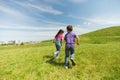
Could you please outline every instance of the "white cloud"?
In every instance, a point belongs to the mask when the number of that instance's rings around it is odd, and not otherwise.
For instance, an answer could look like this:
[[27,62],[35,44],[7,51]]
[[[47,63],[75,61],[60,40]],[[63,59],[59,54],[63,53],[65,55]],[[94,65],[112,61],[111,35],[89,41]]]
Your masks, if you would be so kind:
[[9,30],[11,29],[6,30],[2,30],[0,36],[0,41],[7,41],[14,40],[19,41],[17,40],[24,41],[39,41],[44,40],[53,39],[55,34],[56,34],[56,31],[49,31],[54,28],[49,29],[51,28],[47,29],[48,28],[40,28],[45,30],[47,31],[33,31],[35,30],[31,31],[26,31],[22,30],[24,31],[15,30],[17,31],[13,30]]
[[74,27],[73,31],[74,29],[73,33],[74,32],[78,35],[86,33],[92,31],[91,29],[83,28],[82,29],[79,25],[79,27]]
[[70,15],[66,15],[69,17],[75,19],[82,20],[84,19],[78,16]]
[[37,6],[39,5],[28,4],[28,6],[32,7],[39,10],[43,12],[45,12],[57,15],[63,14],[64,13],[60,11],[55,9],[54,8],[50,6],[45,6],[41,5]]
[[26,17],[24,14],[19,11],[6,7],[2,6],[0,6],[0,11],[6,14],[9,14],[14,16],[18,16],[24,18]]
[[65,6],[66,5],[59,0],[44,0],[44,2],[49,3],[56,4],[61,6]]
[[68,0],[75,3],[82,3],[88,1],[86,0]]
[[35,0],[28,0],[31,2],[37,1]]
[[[51,27],[41,26],[43,27],[30,26],[24,26],[12,25],[0,25],[0,28],[3,29],[11,29],[24,30],[39,30],[37,31],[42,30],[46,30],[47,31],[52,30],[56,30],[64,28],[64,27],[53,26]],[[57,27],[57,28],[56,29],[56,27]]]
[[54,26],[64,26],[68,24],[60,22],[50,20],[42,19],[37,19],[39,20],[43,22],[43,23],[52,24]]
[[91,25],[93,23],[87,22],[82,23],[85,25]]
[[[39,14],[39,18],[40,16],[41,18],[36,19],[38,18],[34,18],[30,16],[28,16],[28,15],[17,10],[11,8],[7,6],[0,6],[0,12],[2,12],[6,14],[11,16],[12,15],[14,20],[14,18],[22,19],[22,21],[35,22],[35,23],[39,21],[43,22],[44,23],[55,25],[67,25],[63,23],[50,20],[46,19],[48,18],[44,19],[42,18],[46,18],[45,17]],[[56,12],[52,10],[51,13],[57,14],[59,14],[59,12]],[[26,6],[26,4],[22,3],[18,3],[22,5],[22,6]],[[35,7],[35,5],[33,6],[32,4],[28,4],[28,6]],[[53,8],[51,6],[51,8],[49,10]],[[36,13],[32,13],[35,14],[36,16]],[[44,7],[43,10],[45,10]],[[37,6],[36,7],[37,9]],[[38,8],[39,8],[39,7],[38,6]],[[46,8],[47,8],[47,7],[46,6]],[[41,9],[42,11],[42,8]],[[54,12],[55,12],[56,13],[54,13]],[[38,14],[37,15],[38,17]]]
[[120,22],[120,19],[118,18],[113,18],[105,17],[107,18],[103,17],[96,17],[92,18],[84,18],[84,20],[97,24],[108,24],[111,25],[109,24],[114,25],[120,24],[119,20]]
[[63,14],[63,12],[53,8],[52,6],[40,4],[41,5],[30,4],[32,3],[22,3],[17,1],[13,1],[16,3],[22,6],[26,7],[30,7],[38,10],[42,12],[50,13],[55,15],[59,15]]
[[98,18],[98,16],[85,18],[83,17],[76,16],[70,15],[67,16],[70,17],[74,19],[81,20],[83,20],[86,21],[82,24],[87,25],[95,24],[96,26],[96,24],[107,25],[120,25],[120,21],[119,23],[120,19],[118,15],[113,17],[110,15],[106,15],[102,16],[102,14],[100,17],[100,14]]
[[1,31],[0,37],[1,39],[1,41],[7,41],[14,40],[27,41],[32,41],[30,40],[34,41],[38,41],[41,40],[50,39],[54,37],[53,35],[55,34],[52,32],[32,32],[20,31],[16,31],[8,30],[4,31],[5,30]]
[[[33,41],[46,40],[53,39],[55,35],[58,31],[59,29],[63,29],[65,32],[66,34],[66,26],[58,27],[52,27],[54,26],[50,27],[41,27],[27,26],[28,27],[24,26],[2,26],[1,24],[0,29],[5,29],[7,30],[2,30],[0,36],[1,41],[17,40],[24,41]],[[91,32],[91,30],[83,28],[82,28],[79,26],[75,26],[74,29],[74,31],[77,35],[89,32],[90,30]],[[18,29],[16,30],[11,30],[13,29]],[[25,31],[27,30],[32,30],[30,31]],[[34,31],[37,30],[39,31]],[[21,29],[23,30],[20,30]]]

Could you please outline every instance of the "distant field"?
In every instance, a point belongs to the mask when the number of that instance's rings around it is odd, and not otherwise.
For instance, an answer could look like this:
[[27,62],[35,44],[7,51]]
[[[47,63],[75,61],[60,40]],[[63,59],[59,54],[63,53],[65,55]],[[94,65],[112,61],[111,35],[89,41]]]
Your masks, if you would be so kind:
[[52,60],[53,53],[55,50],[54,43],[53,45],[52,41],[45,41],[38,44],[32,44],[18,45],[0,46],[0,80],[120,80],[120,27],[113,27],[105,29],[85,34],[80,36],[81,42],[81,43],[78,47],[76,44],[75,59],[77,64],[74,68],[70,63],[70,67],[67,71],[64,67],[64,46],[63,44],[62,50],[58,59]]

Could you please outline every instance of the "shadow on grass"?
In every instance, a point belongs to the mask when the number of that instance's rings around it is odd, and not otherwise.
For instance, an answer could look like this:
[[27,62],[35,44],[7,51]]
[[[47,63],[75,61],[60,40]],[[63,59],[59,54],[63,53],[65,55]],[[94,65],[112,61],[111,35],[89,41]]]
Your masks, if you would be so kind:
[[64,64],[65,63],[61,62],[62,60],[60,58],[56,59],[52,56],[47,55],[42,58],[46,58],[49,59],[45,62],[55,66],[63,66]]

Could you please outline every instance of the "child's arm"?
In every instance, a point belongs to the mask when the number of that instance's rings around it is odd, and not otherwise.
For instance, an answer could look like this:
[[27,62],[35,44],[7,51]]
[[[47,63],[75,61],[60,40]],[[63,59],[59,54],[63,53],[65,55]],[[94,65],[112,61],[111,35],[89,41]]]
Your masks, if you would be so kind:
[[64,41],[64,37],[62,37],[61,43],[62,41],[61,45],[61,47]]
[[62,37],[62,42],[64,42],[64,37]]
[[77,44],[78,46],[79,44],[79,36],[76,36]]

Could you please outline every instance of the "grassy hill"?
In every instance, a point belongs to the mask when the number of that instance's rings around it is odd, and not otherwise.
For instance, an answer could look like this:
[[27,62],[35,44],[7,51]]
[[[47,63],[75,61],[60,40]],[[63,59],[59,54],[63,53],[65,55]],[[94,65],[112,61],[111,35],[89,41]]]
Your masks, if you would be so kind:
[[120,36],[120,26],[116,26],[112,27],[106,28],[99,30],[98,30],[85,34],[84,35],[84,36],[88,36],[92,37],[97,36],[97,37],[102,36]]
[[81,42],[85,42],[90,43],[97,44],[106,43],[113,42],[117,43],[115,42],[120,42],[120,26],[116,26],[114,27],[106,28],[99,30],[95,31],[85,34],[84,34],[80,36],[81,38]]
[[63,44],[62,50],[58,59],[52,60],[53,52],[55,51],[55,47],[52,41],[46,41],[36,44],[15,45],[4,46],[0,46],[0,80],[120,80],[120,57],[119,59],[120,53],[120,36],[120,27],[113,27],[109,28],[103,29],[100,30],[85,34],[84,34],[80,36],[81,40],[81,44],[78,46],[76,46],[75,53],[75,59],[77,64],[74,68],[70,63],[70,68],[67,70],[63,67],[64,63],[64,46]]

